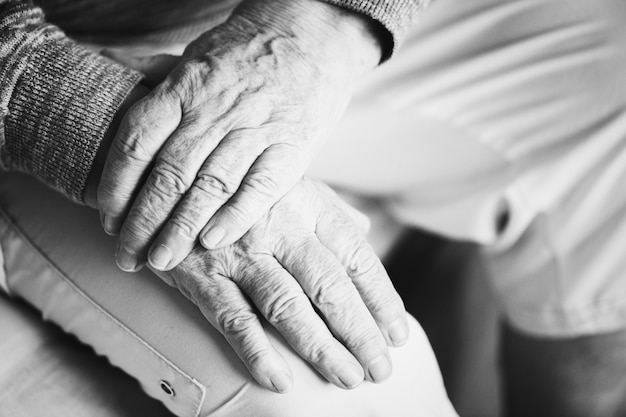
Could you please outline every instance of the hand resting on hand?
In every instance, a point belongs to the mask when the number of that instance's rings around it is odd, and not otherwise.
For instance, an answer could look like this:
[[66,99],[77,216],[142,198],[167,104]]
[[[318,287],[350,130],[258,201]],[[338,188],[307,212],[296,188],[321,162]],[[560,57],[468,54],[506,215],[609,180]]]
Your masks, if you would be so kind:
[[343,113],[359,75],[376,66],[381,57],[381,48],[367,18],[317,0],[275,0],[266,2],[244,1],[225,23],[207,32],[189,45],[180,61],[168,59],[171,71],[160,71],[161,80],[148,95],[133,106],[126,115],[113,142],[98,189],[98,200],[105,230],[119,236],[117,264],[124,271],[138,270],[148,259],[153,269],[168,270],[180,263],[198,242],[210,249],[227,246],[237,240],[298,182],[328,132]]

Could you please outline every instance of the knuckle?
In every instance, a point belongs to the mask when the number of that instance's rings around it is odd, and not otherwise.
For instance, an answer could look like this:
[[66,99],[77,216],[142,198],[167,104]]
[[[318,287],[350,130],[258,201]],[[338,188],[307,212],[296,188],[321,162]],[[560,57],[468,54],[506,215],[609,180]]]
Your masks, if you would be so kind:
[[259,346],[252,340],[246,340],[241,349],[243,357],[249,368],[257,372],[262,372],[267,366],[267,359],[271,354],[271,350],[267,347],[263,347]]
[[186,239],[191,240],[195,240],[199,232],[200,227],[197,223],[196,219],[199,218],[193,213],[182,213],[175,216],[170,219],[170,225],[175,231],[175,236],[180,236]]
[[372,351],[385,350],[386,346],[381,334],[377,328],[369,329],[370,328],[357,332],[358,331],[349,332],[344,338],[344,343],[349,350],[357,354],[362,354],[367,351],[371,350]]
[[279,194],[282,188],[282,185],[275,174],[268,170],[260,170],[251,174],[246,180],[246,185],[248,189],[254,191],[254,193],[266,198],[273,198]]
[[331,280],[324,280],[319,282],[314,289],[311,298],[315,305],[326,310],[334,310],[340,308],[345,305],[346,301],[351,295],[354,289],[352,283],[346,279],[333,279]]
[[279,293],[265,305],[264,314],[269,323],[275,326],[279,326],[287,322],[295,320],[304,315],[310,304],[304,293],[297,293],[288,291],[284,291]]
[[176,76],[181,88],[181,92],[183,96],[189,92],[197,91],[202,88],[208,86],[211,80],[211,70],[213,66],[211,63],[212,59],[205,57],[201,60],[195,59],[187,59],[179,65]]
[[217,320],[218,324],[224,335],[239,338],[244,334],[249,333],[257,323],[258,319],[254,313],[246,309],[239,309],[237,310],[227,310],[218,315]]
[[175,164],[161,160],[156,164],[148,181],[150,186],[158,193],[164,196],[171,197],[181,197],[190,187],[189,181],[183,170],[176,166]]
[[351,278],[356,279],[367,276],[378,271],[380,267],[378,259],[370,248],[366,243],[362,242],[361,243],[351,248],[347,258],[346,267],[346,271]]
[[232,182],[221,176],[208,172],[204,172],[199,174],[193,185],[198,191],[212,198],[222,198],[232,196],[235,192],[237,188]]
[[311,362],[317,364],[322,364],[328,362],[328,359],[333,357],[333,353],[336,352],[335,343],[335,339],[327,338],[312,345],[311,344],[310,350],[306,354]]
[[374,293],[371,297],[372,301],[368,303],[368,307],[372,315],[384,325],[389,324],[394,321],[405,317],[405,312],[406,310],[402,299],[392,286],[390,282],[382,288],[376,289]]
[[140,242],[144,243],[152,237],[157,226],[146,217],[134,217],[133,220],[125,222],[120,237],[120,241],[124,241],[129,246],[135,246]]
[[120,234],[120,242],[128,242],[129,244],[135,242],[144,242],[150,239],[160,225],[158,217],[154,215],[154,211],[149,203],[138,207],[133,207],[122,227]]

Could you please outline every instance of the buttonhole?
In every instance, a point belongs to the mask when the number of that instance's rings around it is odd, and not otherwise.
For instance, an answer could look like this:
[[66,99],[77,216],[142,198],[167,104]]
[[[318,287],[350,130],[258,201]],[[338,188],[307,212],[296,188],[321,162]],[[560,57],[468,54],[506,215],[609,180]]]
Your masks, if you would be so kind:
[[171,397],[175,396],[175,392],[168,381],[162,380],[160,382],[160,386],[163,391],[169,396]]
[[504,234],[506,230],[509,225],[511,218],[511,214],[510,207],[506,199],[502,199],[499,204],[497,209],[496,216],[495,225],[498,236],[500,236]]

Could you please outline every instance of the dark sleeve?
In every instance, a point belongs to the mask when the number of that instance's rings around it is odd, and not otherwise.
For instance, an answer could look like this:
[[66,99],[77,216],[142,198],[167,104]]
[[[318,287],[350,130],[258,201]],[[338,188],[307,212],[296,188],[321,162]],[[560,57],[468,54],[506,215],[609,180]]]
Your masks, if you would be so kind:
[[45,22],[43,12],[29,1],[0,0],[0,169],[29,173],[73,200],[82,203],[85,186],[98,148],[116,111],[128,94],[140,80],[140,74],[84,48],[67,38],[59,28]]
[[401,42],[404,35],[417,18],[421,10],[425,8],[432,0],[320,0],[328,3],[351,10],[369,17],[375,21],[379,22],[383,28],[387,31],[388,42],[383,42],[386,47],[384,54],[383,59],[389,58],[397,48]]

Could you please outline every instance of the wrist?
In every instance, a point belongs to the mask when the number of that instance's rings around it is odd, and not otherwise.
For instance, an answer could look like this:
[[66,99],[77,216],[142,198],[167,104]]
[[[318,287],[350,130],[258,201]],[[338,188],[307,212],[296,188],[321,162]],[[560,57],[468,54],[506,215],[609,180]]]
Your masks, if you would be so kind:
[[116,134],[123,117],[131,106],[145,96],[150,92],[149,88],[139,82],[131,91],[118,109],[109,126],[101,142],[88,177],[84,194],[85,204],[91,207],[97,208],[97,189],[106,158],[111,144]]
[[275,32],[292,41],[296,48],[303,56],[311,58],[317,64],[321,62],[331,62],[344,68],[347,76],[353,78],[374,68],[380,63],[385,45],[389,40],[389,35],[381,24],[366,16],[320,0],[245,0],[233,15],[233,19],[243,19],[251,23],[256,31]]

